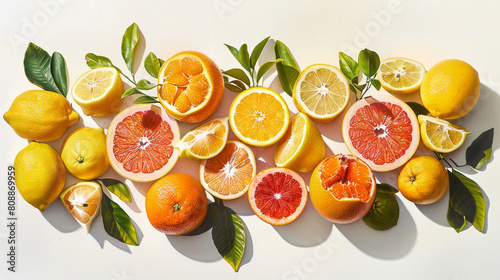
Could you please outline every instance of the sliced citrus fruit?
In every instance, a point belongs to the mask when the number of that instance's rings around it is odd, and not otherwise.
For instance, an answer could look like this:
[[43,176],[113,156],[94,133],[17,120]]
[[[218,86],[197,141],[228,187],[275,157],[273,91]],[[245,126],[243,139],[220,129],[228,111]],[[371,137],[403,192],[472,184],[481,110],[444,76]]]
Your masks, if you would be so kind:
[[272,225],[285,225],[295,220],[302,212],[305,207],[307,200],[307,192],[306,185],[302,177],[291,169],[275,167],[266,169],[257,174],[252,181],[248,190],[250,206],[258,217],[264,221]]
[[185,158],[201,160],[211,158],[220,153],[225,146],[228,138],[229,128],[228,121],[228,117],[212,120],[195,128],[187,133],[174,147],[180,151],[180,157]]
[[173,56],[164,62],[159,72],[158,83],[158,96],[161,103],[167,112],[175,118],[183,122],[194,123],[200,122],[210,117],[217,109],[224,93],[224,84],[221,72],[215,62],[205,55],[201,53],[193,51],[184,51]]
[[464,143],[466,135],[471,134],[466,129],[460,126],[456,125],[444,120],[429,116],[419,115],[418,120],[420,124],[420,128],[422,140],[425,146],[433,151],[444,153],[449,153],[459,148]]
[[202,185],[209,193],[218,198],[226,200],[238,198],[246,192],[252,180],[256,174],[256,164],[254,155],[251,149],[241,142],[233,140],[228,140],[226,145],[222,151],[216,156],[212,158],[203,161],[200,166],[200,180]]
[[72,87],[72,96],[76,103],[80,105],[85,115],[89,115],[103,117],[115,114],[119,112],[121,101],[121,97],[124,92],[124,87],[119,72],[113,67],[101,67],[99,68],[91,69],[79,77]]
[[173,145],[180,140],[180,132],[176,121],[172,118],[160,107],[156,105],[147,104],[143,105],[133,105],[120,112],[110,123],[106,139],[106,146],[109,160],[113,169],[120,175],[133,181],[143,182],[156,180],[168,173],[177,161],[179,152]]
[[420,86],[426,72],[425,67],[419,62],[406,58],[398,57],[394,57],[382,61],[376,76],[384,89],[391,93],[400,94],[408,94],[416,91],[420,89]]
[[337,67],[325,64],[314,64],[303,70],[298,77],[293,90],[293,100],[298,110],[305,113],[316,121],[327,122],[333,121],[345,108],[348,103],[350,95],[350,91],[348,81]]
[[259,87],[252,87],[240,93],[234,100],[230,108],[229,117],[230,126],[237,137],[242,141],[248,144],[256,146],[268,146],[277,142],[285,133],[289,124],[289,111],[284,99],[275,91],[267,88]]
[[389,171],[398,168],[410,159],[418,147],[420,136],[417,117],[411,108],[404,102],[397,98],[387,95],[369,96],[354,103],[345,114],[342,126],[343,139],[350,152],[364,161],[375,171]]
[[360,159],[352,155],[337,154],[324,159],[315,169],[311,175],[309,187],[312,202],[317,211],[325,218],[330,221],[336,223],[350,223],[360,219],[369,211],[372,206],[375,197],[376,187],[376,182],[374,174],[368,165]]
[[305,113],[298,112],[291,120],[286,133],[277,143],[274,154],[274,160],[277,167],[286,167],[299,172],[307,172],[312,171],[325,156],[325,145],[322,136],[314,124]]
[[63,204],[80,225],[89,233],[91,223],[98,214],[101,206],[102,193],[101,186],[95,182],[87,182],[80,182],[68,187],[60,194],[60,198]]

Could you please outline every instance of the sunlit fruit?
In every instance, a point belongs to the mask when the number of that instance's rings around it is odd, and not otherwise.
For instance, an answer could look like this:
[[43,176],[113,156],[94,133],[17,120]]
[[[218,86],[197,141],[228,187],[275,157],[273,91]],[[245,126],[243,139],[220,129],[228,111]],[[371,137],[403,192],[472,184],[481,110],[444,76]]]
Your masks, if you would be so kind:
[[60,198],[63,204],[79,224],[89,233],[90,227],[92,222],[98,214],[101,206],[102,194],[101,186],[98,183],[90,181],[91,182],[80,182],[68,187],[61,193]]
[[377,77],[380,82],[382,87],[388,92],[398,94],[407,94],[415,92],[419,90],[426,71],[424,66],[420,63],[411,59],[400,57],[396,57],[382,60],[377,73]]

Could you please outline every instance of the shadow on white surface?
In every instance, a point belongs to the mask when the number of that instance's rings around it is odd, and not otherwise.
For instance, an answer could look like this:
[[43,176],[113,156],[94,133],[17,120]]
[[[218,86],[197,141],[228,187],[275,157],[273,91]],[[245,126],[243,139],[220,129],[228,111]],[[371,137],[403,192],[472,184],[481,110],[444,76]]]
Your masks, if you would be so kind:
[[77,223],[77,222],[66,209],[63,204],[58,197],[55,201],[50,204],[45,211],[46,212],[41,212],[44,218],[55,228],[61,232],[65,233],[72,232],[82,227]]

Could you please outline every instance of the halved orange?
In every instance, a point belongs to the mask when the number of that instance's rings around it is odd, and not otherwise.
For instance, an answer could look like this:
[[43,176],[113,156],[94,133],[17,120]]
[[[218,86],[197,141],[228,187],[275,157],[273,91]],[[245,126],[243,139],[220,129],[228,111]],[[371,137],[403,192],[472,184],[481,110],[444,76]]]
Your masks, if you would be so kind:
[[60,195],[63,204],[79,224],[89,232],[91,223],[98,213],[101,205],[102,193],[101,187],[98,183],[89,181],[90,182],[80,182],[66,188]]

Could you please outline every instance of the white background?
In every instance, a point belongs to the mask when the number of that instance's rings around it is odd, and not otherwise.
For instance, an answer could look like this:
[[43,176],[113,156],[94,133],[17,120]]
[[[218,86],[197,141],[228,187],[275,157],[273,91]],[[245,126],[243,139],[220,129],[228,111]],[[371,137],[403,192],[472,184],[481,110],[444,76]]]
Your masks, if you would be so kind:
[[[326,63],[338,66],[339,50],[356,57],[359,50],[366,47],[376,51],[382,59],[397,56],[412,58],[424,64],[427,69],[442,59],[455,58],[467,61],[480,73],[481,96],[474,110],[464,118],[454,121],[472,132],[461,149],[448,156],[460,163],[465,162],[465,148],[482,132],[492,127],[499,131],[500,85],[500,62],[498,29],[500,4],[496,1],[405,1],[395,0],[373,1],[285,1],[241,0],[173,1],[71,1],[65,0],[3,1],[0,16],[0,49],[2,97],[0,112],[5,113],[16,96],[26,90],[35,88],[24,76],[23,54],[30,41],[50,52],[61,52],[67,61],[70,85],[88,69],[83,57],[90,52],[109,57],[123,72],[127,70],[120,53],[121,38],[126,28],[135,21],[143,34],[136,55],[137,77],[152,80],[142,66],[143,59],[151,51],[164,59],[182,50],[196,50],[208,54],[223,70],[239,66],[223,43],[238,46],[248,42],[250,49],[267,36],[287,44],[302,69],[313,63]],[[469,225],[460,233],[456,233],[446,222],[448,196],[432,206],[416,206],[398,194],[401,211],[398,225],[387,232],[376,232],[360,221],[346,225],[335,225],[320,217],[309,201],[303,214],[293,223],[279,227],[268,225],[254,215],[245,197],[225,203],[240,214],[247,226],[247,246],[238,274],[219,256],[208,233],[195,237],[167,237],[154,229],[147,220],[144,204],[145,195],[151,183],[127,183],[133,196],[133,203],[124,203],[113,197],[131,217],[137,229],[140,245],[136,247],[122,244],[105,234],[100,216],[94,220],[89,235],[76,223],[58,199],[43,213],[32,207],[17,195],[16,273],[7,271],[8,235],[7,218],[7,167],[12,164],[16,155],[29,142],[18,137],[4,121],[0,121],[2,134],[1,147],[0,231],[0,279],[332,279],[498,279],[500,220],[498,177],[498,137],[494,140],[492,161],[478,172],[466,167],[458,169],[482,186],[487,208],[486,230],[482,234]],[[341,136],[341,117],[328,124],[317,124],[329,148],[327,154],[347,152]],[[111,118],[95,118],[84,116],[78,105],[67,96],[82,119],[67,131],[83,126],[107,128]],[[253,149],[256,155],[267,162],[258,161],[258,170],[272,166],[273,147]],[[198,163],[180,159],[171,172],[184,172],[197,177]],[[214,117],[227,116],[230,103],[236,94],[226,90],[221,106]],[[297,111],[272,75],[263,82],[281,93],[290,105],[292,114]],[[378,180],[396,186],[397,171],[376,174]],[[273,57],[271,41],[263,53],[266,62]],[[48,143],[59,152],[66,133],[61,139]],[[102,177],[120,178],[111,168]],[[180,124],[182,135],[195,125]],[[401,99],[419,101],[418,93]],[[78,181],[67,175],[66,186]],[[416,154],[429,154],[422,146]],[[121,108],[129,105],[132,99],[126,99]],[[302,174],[307,182],[310,174]]]

